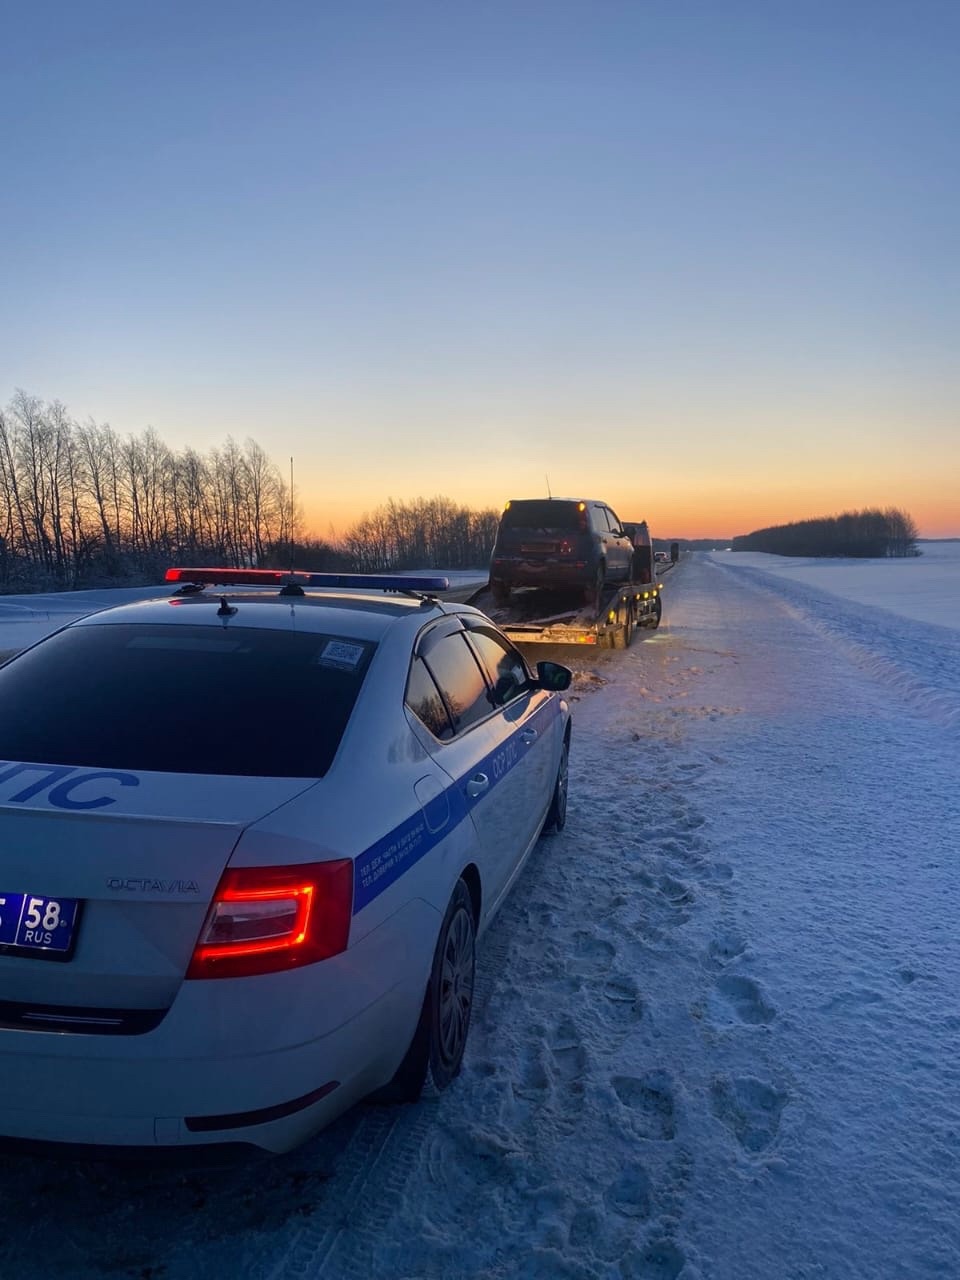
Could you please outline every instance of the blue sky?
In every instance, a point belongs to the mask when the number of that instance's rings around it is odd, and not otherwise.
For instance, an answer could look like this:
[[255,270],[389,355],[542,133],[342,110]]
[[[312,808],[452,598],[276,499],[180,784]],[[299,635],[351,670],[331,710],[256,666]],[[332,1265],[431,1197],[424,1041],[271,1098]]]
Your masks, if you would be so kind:
[[646,517],[663,534],[739,533],[762,524],[875,503],[906,506],[930,535],[960,534],[959,321],[960,305],[960,5],[952,3],[682,3],[560,3],[143,4],[83,3],[7,7],[1,56],[0,402],[18,386],[127,433],[151,424],[174,447],[255,436],[280,463],[296,456],[298,492],[318,533],[386,500],[439,493],[478,507],[551,490],[608,498],[624,517]]

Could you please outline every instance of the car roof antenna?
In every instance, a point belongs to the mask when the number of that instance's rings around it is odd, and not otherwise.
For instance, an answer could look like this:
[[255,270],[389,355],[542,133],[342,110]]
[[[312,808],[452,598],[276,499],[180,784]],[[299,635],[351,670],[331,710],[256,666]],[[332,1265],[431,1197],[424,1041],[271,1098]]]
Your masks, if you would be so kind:
[[291,576],[295,571],[294,567],[296,554],[294,536],[295,509],[294,490],[294,459],[291,455],[290,460],[290,545]]
[[222,617],[227,617],[235,615],[238,611],[236,607],[229,604],[227,597],[224,595],[220,597],[220,604],[216,615]]
[[546,484],[548,496],[548,499],[552,499],[552,494],[550,489],[549,476],[545,475]]

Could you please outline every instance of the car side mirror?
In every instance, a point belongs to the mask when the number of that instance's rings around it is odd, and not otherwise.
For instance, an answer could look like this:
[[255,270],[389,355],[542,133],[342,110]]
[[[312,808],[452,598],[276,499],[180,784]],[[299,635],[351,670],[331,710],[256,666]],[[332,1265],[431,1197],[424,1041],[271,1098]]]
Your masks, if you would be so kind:
[[539,661],[537,665],[537,682],[539,686],[550,691],[563,691],[569,688],[572,680],[572,672],[566,667],[558,663],[547,661]]

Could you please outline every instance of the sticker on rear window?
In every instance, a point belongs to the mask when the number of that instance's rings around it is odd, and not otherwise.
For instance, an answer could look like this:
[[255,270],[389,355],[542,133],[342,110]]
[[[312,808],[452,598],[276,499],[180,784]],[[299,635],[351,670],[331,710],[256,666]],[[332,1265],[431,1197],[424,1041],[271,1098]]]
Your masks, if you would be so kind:
[[331,640],[326,643],[317,660],[320,665],[329,666],[351,671],[356,670],[364,655],[365,649],[362,645]]

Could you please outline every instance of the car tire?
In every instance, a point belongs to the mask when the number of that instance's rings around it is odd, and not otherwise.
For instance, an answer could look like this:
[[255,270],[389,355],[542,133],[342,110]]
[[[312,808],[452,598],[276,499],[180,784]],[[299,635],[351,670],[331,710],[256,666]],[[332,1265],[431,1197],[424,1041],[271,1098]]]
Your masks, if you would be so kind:
[[660,624],[662,616],[662,599],[658,596],[655,602],[655,606],[653,615],[648,624],[651,629],[656,629]]
[[633,606],[632,601],[627,601],[622,607],[621,625],[612,633],[612,649],[625,650],[630,646],[633,636]]
[[562,752],[553,794],[544,824],[543,831],[551,833],[558,833],[564,829],[566,821],[568,785],[569,749],[569,737],[565,737],[562,748]]
[[506,605],[510,602],[511,588],[506,583],[499,579],[490,579],[490,585],[493,602],[497,605]]
[[[472,899],[463,879],[457,882],[440,929],[428,983],[413,1039],[399,1067],[390,1081],[370,1095],[367,1101],[374,1104],[395,1105],[419,1101],[429,1073],[437,1090],[445,1089],[459,1073],[466,1043],[472,1009],[475,972],[476,925]],[[458,990],[451,991],[450,976],[459,976]]]
[[445,914],[438,939],[428,992],[431,1007],[430,1072],[434,1084],[439,1090],[448,1086],[460,1071],[470,1025],[475,982],[476,930],[473,902],[466,884],[461,878],[457,883]]

